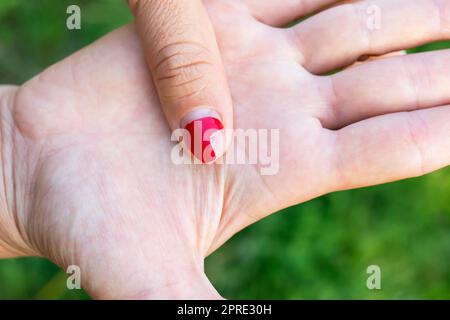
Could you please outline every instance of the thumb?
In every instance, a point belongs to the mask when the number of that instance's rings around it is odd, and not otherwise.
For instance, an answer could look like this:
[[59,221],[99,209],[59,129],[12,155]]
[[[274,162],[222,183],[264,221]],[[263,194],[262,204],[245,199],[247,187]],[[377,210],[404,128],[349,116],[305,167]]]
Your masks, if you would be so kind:
[[220,54],[213,29],[206,11],[201,0],[129,0],[129,4],[135,16],[136,26],[144,45],[145,54],[164,113],[172,130],[179,128],[188,129],[190,141],[186,144],[197,159],[203,162],[212,162],[223,154],[230,139],[225,134],[223,129],[233,127],[232,103]]

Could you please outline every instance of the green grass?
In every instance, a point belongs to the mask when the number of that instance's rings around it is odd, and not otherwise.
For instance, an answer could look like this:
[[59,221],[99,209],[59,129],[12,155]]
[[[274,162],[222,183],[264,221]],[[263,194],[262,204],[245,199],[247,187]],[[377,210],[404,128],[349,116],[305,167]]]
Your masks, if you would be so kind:
[[[205,261],[208,276],[225,297],[236,298],[324,299],[414,299],[450,299],[450,170],[447,168],[431,175],[416,179],[370,188],[336,193],[284,210],[241,232]],[[0,83],[20,84],[46,67],[132,19],[122,0],[71,1],[61,0],[1,0],[0,5]],[[67,291],[65,274],[45,259],[26,258],[0,261],[0,299],[69,299],[88,298],[84,291]],[[67,31],[65,24],[67,6],[74,3],[81,4],[83,15],[83,29],[79,31]],[[366,287],[366,267],[372,264],[380,265],[382,272],[382,290],[369,291]],[[450,47],[447,41],[422,47],[410,51],[417,52]]]

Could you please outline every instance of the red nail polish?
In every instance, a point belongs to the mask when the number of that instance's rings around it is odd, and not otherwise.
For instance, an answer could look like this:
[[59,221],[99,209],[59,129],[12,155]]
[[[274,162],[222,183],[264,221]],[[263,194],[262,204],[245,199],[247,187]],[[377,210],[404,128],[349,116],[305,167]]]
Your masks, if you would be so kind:
[[190,146],[192,154],[198,159],[205,163],[210,163],[216,159],[216,154],[211,143],[211,137],[216,133],[224,128],[222,122],[216,118],[212,117],[206,117],[197,119],[187,124],[184,128],[189,132],[190,136]]

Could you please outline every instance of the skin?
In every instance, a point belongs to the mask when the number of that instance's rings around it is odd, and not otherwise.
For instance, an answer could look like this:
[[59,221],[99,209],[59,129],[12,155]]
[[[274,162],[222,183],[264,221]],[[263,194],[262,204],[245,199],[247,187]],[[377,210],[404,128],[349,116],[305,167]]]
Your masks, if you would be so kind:
[[[280,129],[280,166],[277,175],[261,176],[258,165],[174,165],[170,158],[173,143],[146,66],[144,54],[133,26],[121,28],[48,69],[20,87],[1,87],[2,192],[0,218],[0,253],[3,257],[37,255],[47,257],[64,268],[73,264],[81,266],[83,286],[93,298],[221,298],[203,273],[203,259],[241,229],[281,209],[330,192],[371,185],[422,175],[450,164],[450,75],[449,51],[394,57],[362,64],[331,76],[313,75],[353,63],[364,54],[391,52],[448,36],[449,25],[435,23],[436,14],[450,11],[449,2],[416,1],[405,10],[404,1],[373,1],[384,8],[388,25],[370,39],[371,46],[361,46],[358,35],[367,34],[353,28],[363,8],[350,5],[336,7],[314,16],[292,29],[279,29],[262,23],[291,19],[291,6],[263,14],[260,7],[272,1],[211,1],[205,2],[215,28],[232,92],[236,127],[246,129]],[[395,16],[407,25],[423,28],[419,37],[398,29]],[[340,47],[339,53],[331,54],[337,43],[347,47],[348,57]],[[318,8],[302,7],[296,15],[303,15]],[[347,16],[346,23],[340,22],[343,15]],[[355,6],[368,5],[363,0]],[[331,28],[336,34],[326,35]],[[328,27],[318,31],[326,22]]]

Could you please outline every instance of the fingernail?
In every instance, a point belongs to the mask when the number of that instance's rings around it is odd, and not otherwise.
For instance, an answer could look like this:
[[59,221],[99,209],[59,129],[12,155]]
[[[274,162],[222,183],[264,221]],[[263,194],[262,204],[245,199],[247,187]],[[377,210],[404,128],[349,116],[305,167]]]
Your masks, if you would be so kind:
[[224,127],[218,113],[212,109],[202,108],[193,111],[184,117],[180,124],[182,128],[186,129],[189,133],[189,140],[186,144],[190,149],[191,152],[196,158],[204,163],[210,163],[214,161],[223,154],[224,138],[223,131]]

